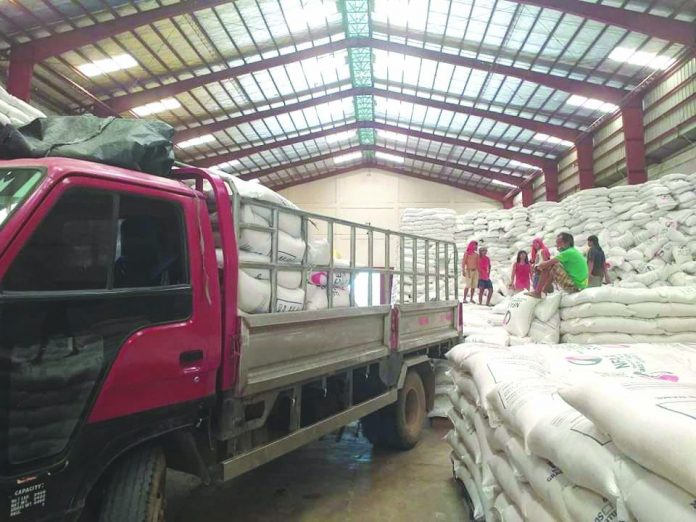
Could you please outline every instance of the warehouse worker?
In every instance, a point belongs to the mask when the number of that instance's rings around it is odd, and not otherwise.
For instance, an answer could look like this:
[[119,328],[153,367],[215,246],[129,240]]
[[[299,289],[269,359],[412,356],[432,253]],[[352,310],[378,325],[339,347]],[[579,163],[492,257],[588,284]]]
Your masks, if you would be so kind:
[[541,263],[547,261],[551,258],[550,252],[541,238],[538,237],[533,239],[532,243],[530,261],[534,271],[532,287],[536,287],[539,277],[540,272],[536,270],[536,266]]
[[598,238],[594,234],[588,237],[588,242],[589,250],[587,254],[587,262],[589,275],[588,282],[588,287],[600,287],[603,281],[607,284],[611,284],[606,267],[606,258],[602,248],[600,247]]
[[573,235],[563,232],[556,237],[556,245],[559,251],[558,255],[548,261],[540,263],[537,268],[541,273],[533,292],[527,294],[537,298],[541,298],[542,292],[550,283],[554,283],[560,288],[570,293],[574,293],[587,287],[588,273],[588,265],[582,253],[575,248]]
[[518,252],[515,263],[512,264],[511,281],[510,288],[515,294],[530,289],[531,277],[531,269],[532,265],[530,265],[527,252],[523,250]]
[[487,291],[487,297],[486,306],[491,306],[490,302],[491,302],[493,287],[490,277],[491,263],[490,259],[487,255],[487,248],[482,246],[479,250],[479,277],[478,281],[479,295],[479,300],[478,298],[479,305],[482,305],[483,295]]
[[478,285],[478,281],[479,277],[478,272],[479,267],[478,242],[476,241],[471,241],[467,246],[466,252],[462,260],[462,272],[464,275],[464,296],[463,303],[468,302],[467,297],[470,289],[470,300],[473,304],[475,291]]

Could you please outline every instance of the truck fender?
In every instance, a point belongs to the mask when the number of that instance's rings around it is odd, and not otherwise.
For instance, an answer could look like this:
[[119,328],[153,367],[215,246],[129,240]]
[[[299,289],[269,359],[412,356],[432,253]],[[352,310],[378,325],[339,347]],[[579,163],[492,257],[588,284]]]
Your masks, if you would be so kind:
[[424,386],[426,397],[426,407],[427,411],[431,411],[434,407],[435,389],[435,377],[430,358],[426,355],[422,355],[405,359],[398,382],[398,390],[403,387],[407,372],[412,368],[419,373]]

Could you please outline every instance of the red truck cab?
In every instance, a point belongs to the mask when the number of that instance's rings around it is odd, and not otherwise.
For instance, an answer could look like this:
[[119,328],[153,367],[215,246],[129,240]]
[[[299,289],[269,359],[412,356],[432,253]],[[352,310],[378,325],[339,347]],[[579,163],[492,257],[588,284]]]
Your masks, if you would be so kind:
[[222,323],[217,264],[211,247],[213,240],[203,195],[181,182],[76,160],[50,158],[45,160],[19,160],[0,163],[0,479],[0,520],[43,520],[43,512],[64,515],[81,508],[87,493],[115,457],[153,436],[193,425],[209,415],[215,396],[222,341]]

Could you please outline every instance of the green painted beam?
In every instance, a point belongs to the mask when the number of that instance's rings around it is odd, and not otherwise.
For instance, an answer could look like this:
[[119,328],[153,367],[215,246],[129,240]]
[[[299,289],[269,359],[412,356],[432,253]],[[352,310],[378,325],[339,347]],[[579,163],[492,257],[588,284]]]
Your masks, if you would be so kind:
[[[343,15],[344,30],[347,38],[372,38],[370,7],[370,0],[341,0],[340,4]],[[374,87],[373,73],[373,56],[371,47],[350,47],[348,50],[349,64],[352,86],[356,88]],[[360,121],[374,121],[374,98],[370,95],[354,97],[354,107],[356,119]],[[373,129],[361,129],[359,133],[360,145],[375,145],[375,134]]]

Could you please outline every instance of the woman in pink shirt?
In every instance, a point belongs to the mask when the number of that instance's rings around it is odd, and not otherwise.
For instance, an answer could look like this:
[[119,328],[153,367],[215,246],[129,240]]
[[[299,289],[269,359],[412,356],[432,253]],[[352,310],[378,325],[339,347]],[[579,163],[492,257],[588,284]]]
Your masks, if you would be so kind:
[[511,283],[510,288],[516,293],[530,289],[531,279],[531,268],[526,251],[520,251],[518,253],[516,262],[512,266]]

